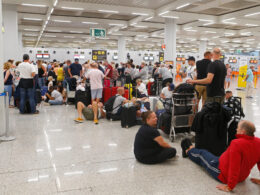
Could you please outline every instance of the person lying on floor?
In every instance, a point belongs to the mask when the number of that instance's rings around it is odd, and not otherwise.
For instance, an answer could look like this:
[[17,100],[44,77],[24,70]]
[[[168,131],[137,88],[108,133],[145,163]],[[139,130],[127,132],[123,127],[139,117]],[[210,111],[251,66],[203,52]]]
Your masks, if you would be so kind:
[[73,121],[80,123],[83,123],[84,119],[83,121],[82,114],[83,114],[85,119],[94,121],[95,124],[98,124],[98,119],[102,118],[106,118],[106,114],[103,108],[103,104],[100,102],[98,103],[95,101],[92,102],[92,106],[91,104],[87,106],[82,102],[79,101],[77,104],[78,118]]
[[137,160],[142,163],[147,164],[155,164],[163,162],[176,156],[176,149],[172,147],[167,143],[164,140],[157,129],[156,130],[157,122],[157,118],[155,113],[151,111],[147,111],[142,113],[142,117],[144,124],[140,128],[137,133],[135,137],[134,146],[134,153]]
[[63,87],[61,86],[56,87],[50,86],[48,93],[46,93],[46,99],[48,99],[48,102],[44,102],[46,106],[47,105],[61,105],[63,104],[63,100],[62,93]]
[[[198,149],[194,147],[189,139],[185,139],[181,141],[182,152],[183,158],[187,157],[194,162],[199,165],[205,168],[208,173],[215,179],[223,183],[223,184],[217,186],[218,189],[224,191],[228,192],[232,191],[239,182],[243,182],[249,175],[252,168],[257,164],[259,172],[260,170],[260,139],[254,136],[255,129],[255,125],[251,122],[247,121],[240,121],[238,125],[237,132],[237,139],[233,140],[230,145],[224,153],[219,157],[215,156],[206,150]],[[251,180],[252,182],[260,185],[260,179],[252,178]]]

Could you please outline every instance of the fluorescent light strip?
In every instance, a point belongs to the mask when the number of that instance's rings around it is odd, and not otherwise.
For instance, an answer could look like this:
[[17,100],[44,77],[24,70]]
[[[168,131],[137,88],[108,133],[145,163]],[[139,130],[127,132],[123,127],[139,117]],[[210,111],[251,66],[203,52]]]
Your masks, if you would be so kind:
[[26,6],[39,7],[48,7],[46,5],[36,4],[31,4],[23,3],[20,5]]
[[56,148],[56,151],[67,151],[72,149],[72,147],[65,147],[61,148]]
[[51,20],[55,22],[67,23],[71,23],[71,21],[67,20]]
[[205,26],[206,26],[214,24],[214,22],[209,22],[211,23],[206,23],[202,25]]
[[169,13],[169,11],[166,11],[159,14],[159,16],[161,16],[165,14]]
[[236,19],[237,18],[231,18],[227,19],[221,21],[224,22]]
[[42,21],[42,19],[36,18],[22,18],[25,20],[40,21]]
[[54,4],[52,5],[55,7],[57,5],[58,1],[59,0],[55,0]]
[[109,168],[107,169],[102,169],[98,171],[98,173],[102,173],[107,172],[117,171],[119,169],[117,168]]
[[74,175],[78,175],[83,174],[83,171],[76,171],[72,172],[65,172],[64,175],[67,176]]
[[178,16],[161,16],[165,18],[180,19],[179,18]]
[[99,23],[93,22],[81,22],[84,24],[91,24],[95,25]]
[[197,32],[197,30],[189,29],[187,30],[184,31],[194,32]]
[[186,7],[190,5],[190,3],[185,3],[187,4],[184,4],[180,6],[177,7],[176,10]]
[[218,32],[213,31],[206,31],[204,32],[214,34]]
[[237,23],[233,22],[222,22],[225,24],[237,25]]
[[258,12],[254,13],[245,15],[245,17],[251,17],[249,16],[259,15],[260,13],[260,12]]
[[64,38],[76,38],[73,36],[64,36]]
[[244,24],[247,26],[254,27],[258,26],[260,25],[254,24]]
[[50,14],[52,14],[54,10],[54,8],[52,8],[50,12]]
[[84,33],[81,31],[69,31],[72,33]]
[[110,13],[120,13],[118,11],[110,10],[98,10],[99,12]]
[[150,14],[144,13],[132,13],[132,15],[137,15],[144,16],[148,16]]
[[151,20],[153,17],[149,17],[144,20],[146,21]]
[[61,7],[62,9],[69,10],[76,10],[83,11],[84,9],[85,8],[81,8],[69,7]]
[[124,26],[124,24],[108,24],[111,26]]
[[198,19],[199,21],[208,22],[213,22],[213,20],[202,19]]
[[60,30],[46,30],[49,32],[63,32]]
[[37,36],[39,35],[29,34],[23,34],[26,36]]
[[41,30],[35,29],[23,29],[26,31],[39,31]]
[[133,27],[140,28],[147,28],[147,26],[140,26],[136,25]]

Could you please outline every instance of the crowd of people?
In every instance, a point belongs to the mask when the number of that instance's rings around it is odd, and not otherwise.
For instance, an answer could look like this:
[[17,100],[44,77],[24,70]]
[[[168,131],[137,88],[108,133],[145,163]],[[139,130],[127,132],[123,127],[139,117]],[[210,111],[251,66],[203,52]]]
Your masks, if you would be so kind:
[[[135,117],[142,119],[142,125],[136,135],[134,143],[134,153],[137,160],[142,163],[147,164],[154,164],[163,162],[176,156],[176,149],[170,146],[163,138],[157,128],[157,116],[151,108],[151,103],[149,100],[149,87],[148,83],[152,81],[156,84],[157,90],[160,84],[162,89],[158,95],[163,99],[171,99],[175,88],[180,83],[176,83],[175,78],[176,74],[181,74],[183,83],[194,85],[197,92],[197,98],[198,104],[202,99],[202,106],[211,102],[216,102],[222,105],[226,101],[231,98],[230,91],[226,92],[225,90],[229,89],[232,72],[229,65],[225,65],[220,59],[221,53],[220,49],[216,48],[212,52],[208,51],[204,53],[204,59],[196,61],[192,56],[188,58],[188,66],[183,66],[178,73],[175,66],[156,63],[152,67],[142,62],[140,66],[134,64],[133,60],[121,64],[110,63],[106,60],[99,62],[88,61],[81,65],[78,58],[73,63],[69,60],[62,62],[53,61],[49,63],[39,60],[35,63],[30,61],[29,55],[24,54],[23,58],[23,62],[15,62],[10,60],[4,64],[4,83],[5,91],[8,92],[10,108],[15,107],[19,108],[21,114],[27,113],[40,114],[36,107],[43,100],[45,105],[59,105],[66,104],[68,99],[68,92],[75,86],[75,96],[84,98],[76,98],[75,102],[78,114],[78,117],[74,120],[79,123],[84,122],[83,115],[86,120],[90,120],[97,124],[99,123],[99,119],[104,118],[120,119],[122,111],[125,107],[136,106]],[[221,190],[230,191],[235,187],[237,183],[245,180],[249,174],[254,165],[257,164],[260,171],[260,139],[254,137],[255,125],[248,121],[241,121],[238,126],[237,131],[237,139],[233,140],[225,152],[219,157],[215,156],[206,150],[195,148],[189,139],[184,139],[181,143],[183,157],[188,157],[194,162],[202,166],[217,180],[228,185],[221,185],[217,187]],[[255,67],[251,66],[244,80],[247,81],[246,97],[252,98],[253,78],[253,71]],[[103,100],[104,88],[112,88],[116,87],[116,94],[105,102]],[[260,184],[260,180],[252,178],[252,182]],[[128,97],[125,97],[126,87],[128,85]],[[14,101],[13,106],[11,99],[13,95]],[[90,101],[85,100],[90,97]]]

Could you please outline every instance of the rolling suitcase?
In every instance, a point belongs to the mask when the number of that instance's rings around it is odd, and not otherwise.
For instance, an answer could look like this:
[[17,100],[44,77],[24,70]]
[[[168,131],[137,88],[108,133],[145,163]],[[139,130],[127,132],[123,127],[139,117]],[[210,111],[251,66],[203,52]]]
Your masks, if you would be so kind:
[[129,90],[127,89],[125,89],[124,96],[126,99],[129,99]]
[[103,87],[103,101],[104,103],[108,101],[111,96],[112,98],[112,92],[111,88],[109,88],[105,87],[104,89]]
[[132,84],[125,84],[124,87],[129,91],[127,99],[131,100],[132,98],[133,88]]
[[136,108],[133,106],[129,107],[122,107],[121,118],[121,127],[126,128],[128,128],[136,125],[137,124],[136,117]]
[[118,93],[117,92],[118,87],[112,87],[112,96],[114,96]]
[[152,95],[151,86],[155,83],[153,82],[149,82],[147,85],[147,91],[149,96]]
[[162,130],[165,134],[169,135],[170,134],[171,126],[171,119],[172,115],[171,114],[167,112],[164,112],[159,115],[159,119],[157,124],[158,126],[157,128]]
[[110,80],[108,79],[104,79],[104,88],[109,88],[110,86]]

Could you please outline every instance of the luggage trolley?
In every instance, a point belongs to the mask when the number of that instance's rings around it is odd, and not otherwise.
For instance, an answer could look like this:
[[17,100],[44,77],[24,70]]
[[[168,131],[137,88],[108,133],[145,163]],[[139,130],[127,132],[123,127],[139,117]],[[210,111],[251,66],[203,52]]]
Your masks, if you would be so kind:
[[175,140],[176,134],[177,133],[190,133],[190,129],[192,125],[193,120],[197,111],[197,102],[196,93],[173,93],[172,104],[173,102],[172,111],[172,115],[171,128],[169,137],[172,142]]

